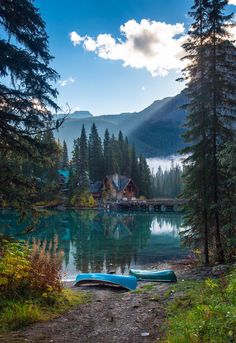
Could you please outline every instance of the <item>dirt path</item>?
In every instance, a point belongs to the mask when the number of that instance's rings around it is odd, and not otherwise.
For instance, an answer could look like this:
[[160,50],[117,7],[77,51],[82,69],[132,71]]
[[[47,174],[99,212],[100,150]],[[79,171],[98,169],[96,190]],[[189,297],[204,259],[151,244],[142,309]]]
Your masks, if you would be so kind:
[[[171,284],[151,283],[139,283],[139,289],[135,292],[129,292],[107,288],[83,288],[83,292],[90,292],[92,297],[90,302],[72,310],[60,317],[49,322],[38,323],[30,326],[24,330],[15,332],[0,342],[9,343],[21,343],[25,342],[36,343],[92,343],[121,343],[125,342],[134,343],[158,342],[162,336],[163,324],[165,320],[165,307],[167,299],[165,295],[166,291],[171,288]],[[207,271],[201,272],[192,269],[186,264],[174,265],[167,264],[167,268],[173,267],[177,272],[177,276],[181,282],[182,278],[204,277]]]

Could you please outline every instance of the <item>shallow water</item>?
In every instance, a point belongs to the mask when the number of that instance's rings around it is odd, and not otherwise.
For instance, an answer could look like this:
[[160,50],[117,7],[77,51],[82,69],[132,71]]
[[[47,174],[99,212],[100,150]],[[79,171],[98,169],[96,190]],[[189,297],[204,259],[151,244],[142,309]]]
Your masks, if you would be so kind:
[[57,237],[60,249],[64,251],[63,270],[65,274],[64,280],[73,280],[78,272],[115,272],[121,274],[127,274],[130,267],[140,267],[165,260],[175,259],[179,259],[187,255],[187,250],[180,246],[179,230],[182,222],[182,215],[173,213],[163,214],[139,212],[125,212],[85,211],[67,210],[65,211],[53,211],[48,213],[47,216],[41,219],[36,231],[26,234],[22,234],[24,225],[17,224],[17,216],[11,211],[1,211],[0,216],[0,233],[20,239],[31,241],[35,238],[43,242],[45,239],[48,243]]

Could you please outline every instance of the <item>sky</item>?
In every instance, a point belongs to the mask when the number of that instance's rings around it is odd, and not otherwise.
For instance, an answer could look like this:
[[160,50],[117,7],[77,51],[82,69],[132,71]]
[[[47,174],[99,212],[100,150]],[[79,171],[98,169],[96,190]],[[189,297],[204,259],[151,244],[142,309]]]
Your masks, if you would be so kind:
[[[58,103],[65,112],[69,106],[71,112],[78,110],[89,110],[93,115],[112,114],[140,111],[158,99],[178,94],[185,85],[175,80],[181,76],[182,63],[180,59],[183,54],[181,46],[184,40],[191,21],[187,13],[192,5],[194,0],[36,0],[35,2],[46,24],[46,29],[49,36],[49,49],[54,58],[51,66],[60,74],[60,79],[56,85],[59,92]],[[230,0],[229,11],[235,12],[236,0]]]

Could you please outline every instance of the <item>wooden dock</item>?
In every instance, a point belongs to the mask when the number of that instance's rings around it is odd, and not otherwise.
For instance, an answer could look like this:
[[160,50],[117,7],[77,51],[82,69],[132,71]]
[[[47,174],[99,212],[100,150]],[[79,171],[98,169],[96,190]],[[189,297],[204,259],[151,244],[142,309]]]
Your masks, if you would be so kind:
[[187,201],[183,199],[150,199],[148,200],[123,200],[115,201],[111,202],[111,201],[106,202],[106,208],[109,209],[116,209],[126,211],[135,211],[156,212],[179,212],[183,211],[183,208]]

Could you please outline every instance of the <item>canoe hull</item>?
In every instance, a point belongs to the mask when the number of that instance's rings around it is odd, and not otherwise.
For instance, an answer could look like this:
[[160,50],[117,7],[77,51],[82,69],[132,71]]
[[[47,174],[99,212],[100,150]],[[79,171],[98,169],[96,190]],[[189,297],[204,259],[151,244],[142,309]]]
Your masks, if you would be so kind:
[[75,286],[86,285],[101,285],[119,287],[130,290],[135,290],[137,286],[137,278],[134,276],[126,276],[113,274],[93,273],[82,273],[77,275],[76,280]]
[[137,278],[137,280],[143,281],[147,281],[166,282],[177,282],[177,278],[174,272],[175,271],[169,270],[157,271],[141,270],[137,270],[131,269],[129,273]]

